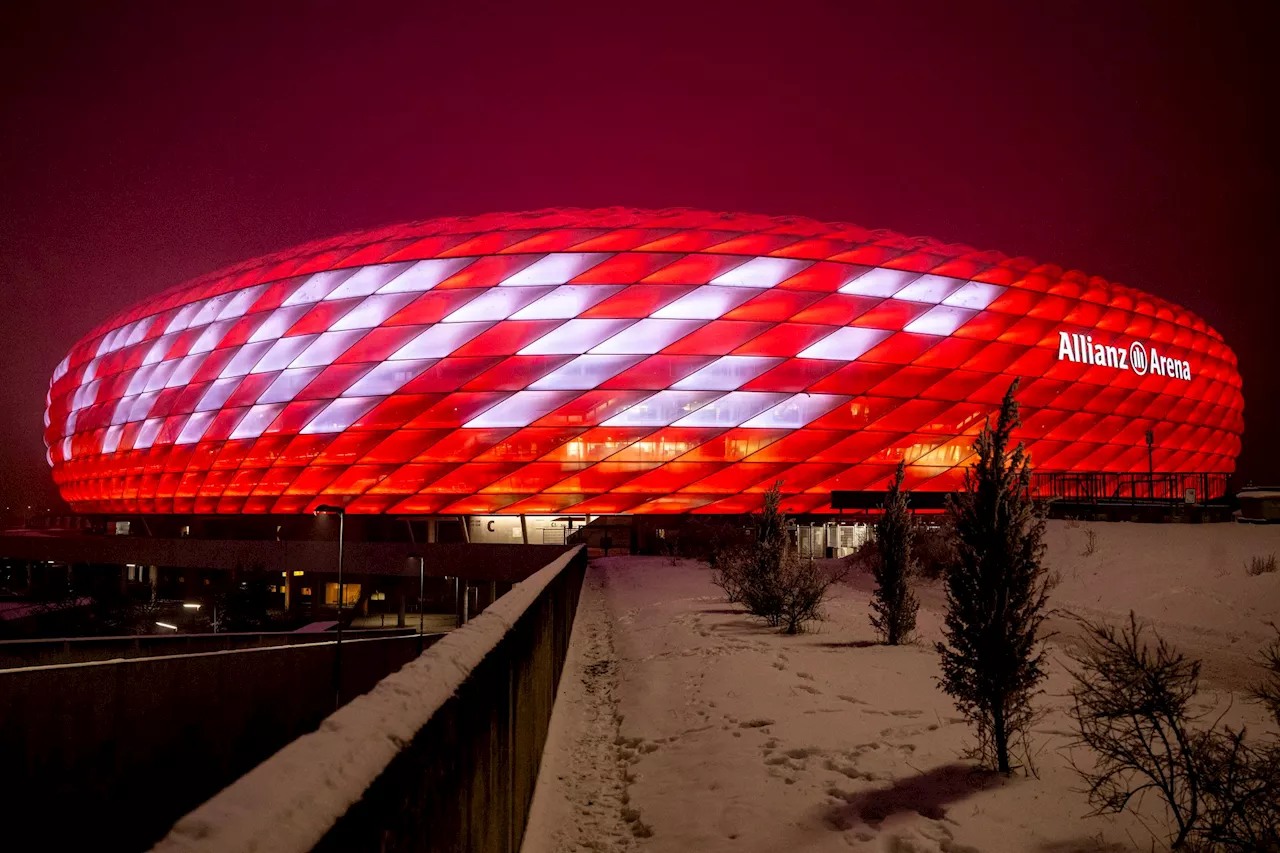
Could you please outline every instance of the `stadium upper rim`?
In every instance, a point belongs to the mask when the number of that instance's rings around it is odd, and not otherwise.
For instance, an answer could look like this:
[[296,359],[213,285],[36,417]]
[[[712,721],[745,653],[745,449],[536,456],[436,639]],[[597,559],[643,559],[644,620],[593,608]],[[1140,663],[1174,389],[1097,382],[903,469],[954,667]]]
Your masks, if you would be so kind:
[[[109,317],[79,338],[75,347],[153,312],[151,305],[187,290],[199,299],[198,290],[211,284],[272,267],[281,267],[279,273],[260,276],[261,282],[288,278],[301,263],[332,253],[334,261],[316,269],[338,269],[378,262],[361,255],[361,248],[401,242],[400,252],[423,240],[459,238],[457,244],[481,234],[504,232],[517,237],[498,248],[474,254],[539,253],[549,251],[581,251],[580,245],[614,230],[629,229],[678,232],[691,230],[723,233],[724,241],[697,250],[705,252],[825,260],[850,249],[872,245],[882,248],[887,258],[874,266],[899,267],[903,258],[911,258],[913,271],[927,272],[923,265],[931,255],[937,266],[956,261],[987,268],[1001,267],[1017,278],[1034,272],[1056,279],[1074,278],[1091,286],[1151,303],[1154,313],[1223,341],[1223,336],[1196,313],[1145,291],[1054,264],[1044,264],[1026,256],[1010,256],[996,250],[980,250],[963,243],[948,243],[929,237],[913,237],[888,229],[869,229],[850,223],[820,221],[807,217],[707,211],[680,207],[653,210],[626,207],[558,208],[434,218],[353,230],[235,263],[149,294]],[[559,229],[600,231],[575,243],[548,248],[537,244],[537,235]],[[749,234],[769,245],[734,249],[731,244]],[[1234,353],[1228,348],[1228,360],[1234,365]],[[652,242],[660,241],[662,235],[655,232]],[[424,254],[436,254],[437,246]]]

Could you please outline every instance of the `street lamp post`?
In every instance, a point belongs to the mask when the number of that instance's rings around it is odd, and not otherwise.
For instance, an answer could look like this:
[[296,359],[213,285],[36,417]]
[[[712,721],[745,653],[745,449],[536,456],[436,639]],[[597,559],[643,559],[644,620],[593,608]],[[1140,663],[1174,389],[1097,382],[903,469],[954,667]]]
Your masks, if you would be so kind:
[[409,554],[410,558],[415,557],[419,560],[419,586],[418,605],[419,639],[419,652],[421,653],[423,649],[424,623],[423,607],[424,603],[424,593],[425,559],[423,553]]
[[337,572],[338,576],[337,615],[334,673],[335,708],[341,706],[341,653],[342,631],[342,613],[344,598],[343,567],[343,545],[345,512],[343,507],[332,505],[320,505],[315,510],[315,515],[336,515],[339,520],[338,551]]

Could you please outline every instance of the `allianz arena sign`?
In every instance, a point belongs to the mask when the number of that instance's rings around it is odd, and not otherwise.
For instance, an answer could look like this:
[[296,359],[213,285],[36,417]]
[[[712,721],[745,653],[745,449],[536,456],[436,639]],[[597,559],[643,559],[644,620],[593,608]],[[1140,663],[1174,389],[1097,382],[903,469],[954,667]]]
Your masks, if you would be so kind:
[[1187,381],[1192,379],[1190,362],[1161,355],[1155,346],[1146,347],[1143,343],[1135,341],[1128,348],[1094,343],[1091,335],[1059,331],[1058,360],[1110,367],[1121,370],[1131,371],[1140,376],[1149,374]]

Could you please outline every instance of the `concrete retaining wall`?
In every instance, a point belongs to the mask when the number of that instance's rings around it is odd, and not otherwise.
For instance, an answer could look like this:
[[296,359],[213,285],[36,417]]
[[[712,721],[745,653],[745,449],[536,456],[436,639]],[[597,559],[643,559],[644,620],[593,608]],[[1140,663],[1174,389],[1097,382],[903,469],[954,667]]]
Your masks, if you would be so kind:
[[586,566],[585,553],[580,545],[513,589],[468,625],[451,633],[417,659],[329,717],[318,731],[302,736],[181,820],[155,849],[164,853],[226,853],[230,851],[470,851],[516,853],[521,843]]
[[[163,655],[181,655],[230,650],[301,644],[312,644],[332,638],[331,634],[284,632],[256,633],[180,634],[164,634],[100,637],[49,638],[0,641],[0,670],[21,667],[40,666]],[[387,629],[361,629],[357,635],[344,634],[352,639],[417,635],[416,628],[391,628]]]
[[[82,849],[136,851],[160,838],[174,820],[297,737],[316,728],[335,707],[334,665],[336,644],[331,640],[316,642],[310,644],[0,670],[0,817],[0,836],[6,849]],[[363,692],[419,654],[418,635],[373,639],[343,639],[341,655],[342,694],[344,701]],[[434,635],[423,638],[424,646],[440,639]]]

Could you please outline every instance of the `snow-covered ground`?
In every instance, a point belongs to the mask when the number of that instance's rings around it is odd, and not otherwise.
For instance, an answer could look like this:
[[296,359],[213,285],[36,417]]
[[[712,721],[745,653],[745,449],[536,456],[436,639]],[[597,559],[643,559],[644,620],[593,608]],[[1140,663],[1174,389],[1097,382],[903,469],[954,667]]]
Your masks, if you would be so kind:
[[[1042,721],[1034,733],[1038,776],[1001,779],[973,772],[963,757],[969,731],[936,683],[937,659],[931,644],[940,637],[941,589],[921,588],[920,643],[896,648],[876,645],[867,617],[870,579],[858,577],[839,587],[828,608],[829,619],[807,635],[787,636],[771,631],[724,602],[706,567],[691,560],[672,566],[663,558],[618,557],[594,561],[586,583],[524,846],[526,853],[587,850],[740,851],[828,850],[1067,853],[1149,849],[1152,835],[1134,815],[1092,818],[1071,767],[1062,646],[1073,642],[1071,622],[1057,617]],[[1228,707],[1226,721],[1262,732],[1268,717],[1239,692],[1259,675],[1249,660],[1269,638],[1268,619],[1280,619],[1280,574],[1249,577],[1243,566],[1252,555],[1280,554],[1280,527],[1050,523],[1048,563],[1062,576],[1052,604],[1093,617],[1122,617],[1132,608],[1185,651],[1205,659],[1206,698]],[[1146,823],[1159,827],[1158,804],[1148,801]],[[1085,557],[1089,529],[1096,532],[1096,552]]]

